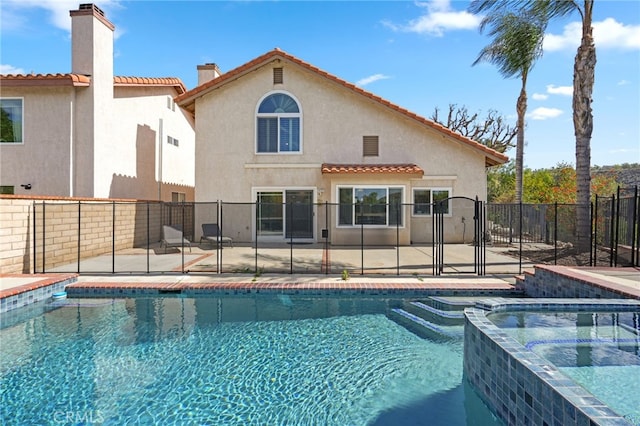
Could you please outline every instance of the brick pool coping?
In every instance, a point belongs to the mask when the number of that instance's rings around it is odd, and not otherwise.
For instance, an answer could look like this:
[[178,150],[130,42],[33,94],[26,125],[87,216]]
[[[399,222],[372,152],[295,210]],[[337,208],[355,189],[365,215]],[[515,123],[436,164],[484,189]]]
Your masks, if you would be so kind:
[[0,274],[0,279],[3,283],[0,287],[0,313],[2,313],[50,298],[55,292],[63,291],[65,287],[77,281],[78,275],[65,273],[65,274],[22,275],[20,274]]

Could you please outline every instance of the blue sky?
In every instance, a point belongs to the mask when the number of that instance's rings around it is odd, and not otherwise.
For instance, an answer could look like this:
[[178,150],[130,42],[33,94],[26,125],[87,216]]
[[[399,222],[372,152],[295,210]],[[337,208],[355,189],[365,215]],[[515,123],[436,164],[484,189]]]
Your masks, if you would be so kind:
[[[478,32],[478,18],[467,13],[468,1],[437,0],[422,2],[398,1],[268,1],[109,1],[95,2],[116,26],[114,71],[116,75],[181,78],[189,90],[197,85],[196,65],[215,62],[224,73],[276,47],[420,115],[430,117],[436,107],[445,112],[450,104],[464,106],[483,117],[492,109],[515,124],[515,105],[520,86],[519,79],[504,79],[491,64],[471,65],[489,39]],[[591,162],[594,166],[640,162],[640,1],[595,0],[594,33],[597,51],[596,80],[593,97],[594,121]],[[575,14],[552,23],[545,38],[545,52],[532,71],[527,87],[529,96],[526,135],[525,166],[535,169],[554,166],[561,162],[575,164],[575,144],[571,106],[571,92],[574,58],[580,35],[579,15]],[[70,73],[70,9],[77,9],[80,2],[61,0],[1,0],[0,73]]]

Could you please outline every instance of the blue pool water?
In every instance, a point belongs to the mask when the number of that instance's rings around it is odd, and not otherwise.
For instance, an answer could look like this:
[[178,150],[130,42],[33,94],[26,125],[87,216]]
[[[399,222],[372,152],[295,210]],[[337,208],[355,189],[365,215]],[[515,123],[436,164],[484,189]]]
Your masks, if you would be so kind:
[[489,315],[491,321],[528,348],[555,365],[558,369],[578,383],[603,402],[634,424],[640,425],[640,312],[610,313],[565,313],[514,312]]
[[286,297],[104,299],[69,299],[43,308],[47,313],[37,314],[32,309],[22,317],[3,318],[3,327],[0,331],[0,407],[3,425],[43,424],[99,424],[322,425],[500,425],[462,378],[462,340],[436,341],[421,338],[386,317],[385,312],[398,301],[375,299],[318,299]]

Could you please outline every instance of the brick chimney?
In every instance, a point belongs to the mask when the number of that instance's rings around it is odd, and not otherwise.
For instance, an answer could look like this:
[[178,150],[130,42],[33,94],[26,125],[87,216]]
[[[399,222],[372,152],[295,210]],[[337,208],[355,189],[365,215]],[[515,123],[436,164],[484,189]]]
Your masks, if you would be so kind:
[[215,63],[209,63],[197,66],[198,74],[198,85],[201,85],[218,77],[221,75],[220,69],[218,67]]

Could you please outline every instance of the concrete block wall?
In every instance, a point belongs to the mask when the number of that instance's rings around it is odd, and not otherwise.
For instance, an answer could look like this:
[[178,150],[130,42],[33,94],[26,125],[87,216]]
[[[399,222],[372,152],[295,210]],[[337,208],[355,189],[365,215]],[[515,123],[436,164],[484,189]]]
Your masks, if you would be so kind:
[[0,201],[0,273],[15,273],[30,272],[29,267],[31,263],[31,252],[32,234],[30,226],[31,208],[34,201],[27,199],[6,199],[2,198]]
[[47,271],[59,266],[77,262],[79,256],[84,259],[134,247],[141,247],[158,242],[161,237],[161,204],[150,202],[148,210],[146,202],[138,203],[134,200],[97,200],[93,199],[4,197],[0,198],[0,269],[2,273],[34,273],[34,233],[35,235],[35,272]]

